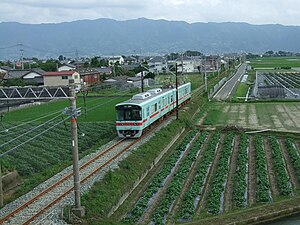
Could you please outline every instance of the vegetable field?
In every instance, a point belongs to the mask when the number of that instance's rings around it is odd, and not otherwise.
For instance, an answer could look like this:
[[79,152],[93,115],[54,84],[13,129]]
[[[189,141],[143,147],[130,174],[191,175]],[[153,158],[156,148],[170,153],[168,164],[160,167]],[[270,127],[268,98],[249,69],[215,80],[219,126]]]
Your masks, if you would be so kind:
[[121,218],[122,222],[129,224],[139,223],[146,224],[172,224],[192,221],[196,218],[204,218],[265,204],[269,205],[285,198],[291,198],[298,194],[300,179],[299,171],[300,167],[300,140],[296,139],[269,135],[251,135],[244,133],[227,132],[223,133],[192,130],[185,138],[149,179],[147,185],[142,188],[135,200],[127,203],[127,212]]
[[[5,171],[17,170],[21,176],[30,176],[63,163],[69,164],[72,159],[72,150],[71,143],[70,126],[69,122],[62,123],[54,127],[54,125],[62,121],[61,117],[46,123],[16,123],[18,122],[4,124],[5,129],[1,129],[0,134],[0,153],[11,151],[10,153],[3,157],[2,161]],[[102,144],[115,137],[115,130],[114,123],[110,122],[99,122],[87,123],[78,123],[79,132],[79,154],[86,155],[92,146],[102,141]],[[42,133],[39,137],[38,135]]]

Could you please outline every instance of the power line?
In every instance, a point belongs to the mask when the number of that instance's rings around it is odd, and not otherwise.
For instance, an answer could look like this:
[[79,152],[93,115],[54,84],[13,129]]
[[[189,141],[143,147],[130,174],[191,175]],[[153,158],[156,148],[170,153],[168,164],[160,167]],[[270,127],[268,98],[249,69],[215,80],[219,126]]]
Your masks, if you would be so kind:
[[46,116],[39,117],[33,120],[31,120],[31,119],[21,124],[17,125],[13,127],[11,127],[2,131],[0,131],[0,133],[8,132],[9,130],[13,130],[19,127],[26,125],[26,124],[40,120],[44,118],[46,118],[54,114],[61,112],[61,110],[57,111],[56,111],[50,114],[44,115]]
[[0,145],[0,149],[1,148],[6,145],[20,138],[33,131],[39,128],[44,126],[54,120],[60,116],[61,115],[58,115],[56,116],[50,120],[30,130],[14,138],[9,141],[4,143],[5,144]]
[[66,122],[65,121],[71,117],[72,116],[68,116],[68,117],[58,123],[57,123],[49,128],[45,130],[31,138],[20,144],[5,152],[0,154],[0,158],[4,156],[21,146],[31,141],[45,133],[50,130],[56,127],[62,123]]

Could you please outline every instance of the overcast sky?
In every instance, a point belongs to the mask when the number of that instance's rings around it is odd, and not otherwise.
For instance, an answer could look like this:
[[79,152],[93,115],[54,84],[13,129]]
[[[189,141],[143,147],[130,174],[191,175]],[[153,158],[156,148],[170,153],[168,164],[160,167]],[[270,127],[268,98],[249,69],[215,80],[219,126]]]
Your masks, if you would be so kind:
[[119,20],[125,20],[143,17],[151,19],[161,19],[181,21],[185,21],[190,23],[197,22],[245,22],[253,24],[271,24],[300,25],[300,5],[299,0],[145,0],[51,0],[0,0],[0,21],[4,22],[12,21],[24,23],[55,23],[85,19],[109,18]]

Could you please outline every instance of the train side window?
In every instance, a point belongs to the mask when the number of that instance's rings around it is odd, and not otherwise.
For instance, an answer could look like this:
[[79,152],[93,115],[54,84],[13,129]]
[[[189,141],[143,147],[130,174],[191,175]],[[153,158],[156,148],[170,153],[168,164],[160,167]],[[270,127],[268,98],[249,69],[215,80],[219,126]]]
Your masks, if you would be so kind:
[[173,95],[171,95],[171,103],[172,103],[174,99],[173,100]]
[[151,114],[157,111],[157,103],[155,103],[155,104],[151,106]]
[[146,111],[146,115],[148,118],[150,114],[150,110],[149,107],[147,107]]

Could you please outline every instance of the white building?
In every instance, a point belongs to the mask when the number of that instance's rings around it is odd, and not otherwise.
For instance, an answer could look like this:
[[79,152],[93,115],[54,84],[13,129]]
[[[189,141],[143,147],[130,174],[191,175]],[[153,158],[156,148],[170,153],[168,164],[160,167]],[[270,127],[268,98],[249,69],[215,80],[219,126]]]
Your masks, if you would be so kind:
[[76,66],[70,64],[66,64],[61,66],[58,68],[58,70],[59,72],[64,71],[71,71],[76,69]]
[[163,57],[159,56],[158,56],[151,58],[148,62],[149,68],[149,72],[151,72],[157,74],[167,71],[168,69],[167,59]]

